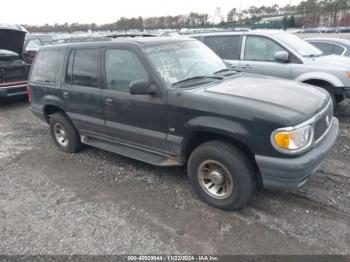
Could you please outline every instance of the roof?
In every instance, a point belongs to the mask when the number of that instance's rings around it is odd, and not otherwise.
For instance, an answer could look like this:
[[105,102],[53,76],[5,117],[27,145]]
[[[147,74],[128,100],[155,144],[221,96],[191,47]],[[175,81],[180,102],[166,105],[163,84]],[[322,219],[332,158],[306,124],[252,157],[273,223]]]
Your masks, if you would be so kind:
[[145,46],[158,45],[160,44],[173,43],[185,41],[194,41],[193,39],[185,37],[134,37],[130,38],[121,38],[113,39],[110,41],[100,41],[88,42],[70,43],[66,43],[51,45],[49,45],[41,47],[41,50],[64,48],[72,46],[92,47],[98,45],[112,45],[115,43],[128,43],[136,45]]

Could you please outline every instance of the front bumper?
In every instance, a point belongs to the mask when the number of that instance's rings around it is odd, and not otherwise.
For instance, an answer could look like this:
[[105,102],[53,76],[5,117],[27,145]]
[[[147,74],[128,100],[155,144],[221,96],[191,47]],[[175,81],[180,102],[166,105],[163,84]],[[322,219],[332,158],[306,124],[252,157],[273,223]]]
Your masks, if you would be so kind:
[[335,143],[339,132],[339,120],[334,117],[332,126],[328,133],[321,142],[308,152],[301,156],[294,158],[279,158],[256,155],[255,158],[261,174],[264,188],[269,189],[287,189],[299,187],[305,184],[313,173],[318,169],[326,155],[331,149]]
[[17,96],[22,95],[26,95],[27,93],[27,84],[22,84],[18,85],[8,86],[0,88],[0,98]]

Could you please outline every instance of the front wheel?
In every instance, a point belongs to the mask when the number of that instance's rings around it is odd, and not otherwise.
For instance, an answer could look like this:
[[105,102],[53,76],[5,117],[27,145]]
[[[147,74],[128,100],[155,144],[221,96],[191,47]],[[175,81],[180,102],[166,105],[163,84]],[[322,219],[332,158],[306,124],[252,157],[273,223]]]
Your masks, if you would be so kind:
[[231,210],[239,209],[245,206],[254,193],[256,185],[254,170],[249,160],[241,151],[230,144],[220,141],[209,141],[196,148],[192,153],[188,161],[187,172],[191,184],[198,196],[205,202],[220,209]]

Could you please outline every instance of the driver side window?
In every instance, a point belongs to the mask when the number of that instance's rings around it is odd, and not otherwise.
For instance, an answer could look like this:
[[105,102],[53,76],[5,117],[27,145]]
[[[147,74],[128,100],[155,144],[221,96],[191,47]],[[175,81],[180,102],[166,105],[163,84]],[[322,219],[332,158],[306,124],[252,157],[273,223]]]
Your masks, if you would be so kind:
[[276,61],[274,58],[275,53],[281,51],[287,51],[279,45],[273,41],[265,37],[255,36],[247,36],[246,39],[244,55],[244,59],[246,60],[267,61]]
[[105,64],[107,88],[116,91],[128,93],[129,91],[129,85],[131,81],[138,80],[148,80],[149,78],[148,73],[135,53],[127,50],[116,50],[112,49],[110,50],[106,50]]

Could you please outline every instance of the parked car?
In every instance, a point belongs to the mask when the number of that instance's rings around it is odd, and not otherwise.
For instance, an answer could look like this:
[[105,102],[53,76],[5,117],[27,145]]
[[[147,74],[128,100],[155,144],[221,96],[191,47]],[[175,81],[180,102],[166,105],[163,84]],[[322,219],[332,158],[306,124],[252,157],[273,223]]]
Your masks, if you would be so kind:
[[27,79],[30,67],[21,57],[23,46],[24,38],[26,33],[25,29],[19,26],[13,25],[0,25],[0,98],[23,95],[27,95]]
[[338,38],[324,38],[318,37],[320,38],[309,38],[303,39],[313,45],[324,52],[326,54],[331,54],[343,56],[350,57],[350,41],[346,39]]
[[346,33],[350,32],[350,27],[341,27],[336,31],[339,33]]
[[216,207],[224,209],[235,209],[243,207],[254,193],[256,186],[262,184],[266,188],[285,189],[304,185],[336,141],[339,127],[338,120],[333,117],[333,106],[329,94],[322,89],[293,81],[237,72],[227,67],[223,61],[201,42],[188,38],[144,37],[140,38],[128,38],[111,41],[44,46],[40,49],[32,68],[29,83],[32,110],[35,115],[49,123],[52,137],[59,149],[65,152],[77,152],[86,144],[159,166],[179,166],[186,165],[189,179],[195,191],[202,200]]
[[54,35],[50,34],[27,34],[25,38],[24,45],[23,59],[28,63],[32,63],[39,48],[44,45],[52,44],[56,39]]
[[212,33],[192,35],[191,37],[198,39],[206,44],[235,69],[241,71],[290,79],[324,88],[330,93],[335,105],[343,101],[345,97],[350,97],[350,59],[346,57],[342,57],[333,55],[329,55],[296,36],[285,32],[271,31],[231,32],[229,33]]

